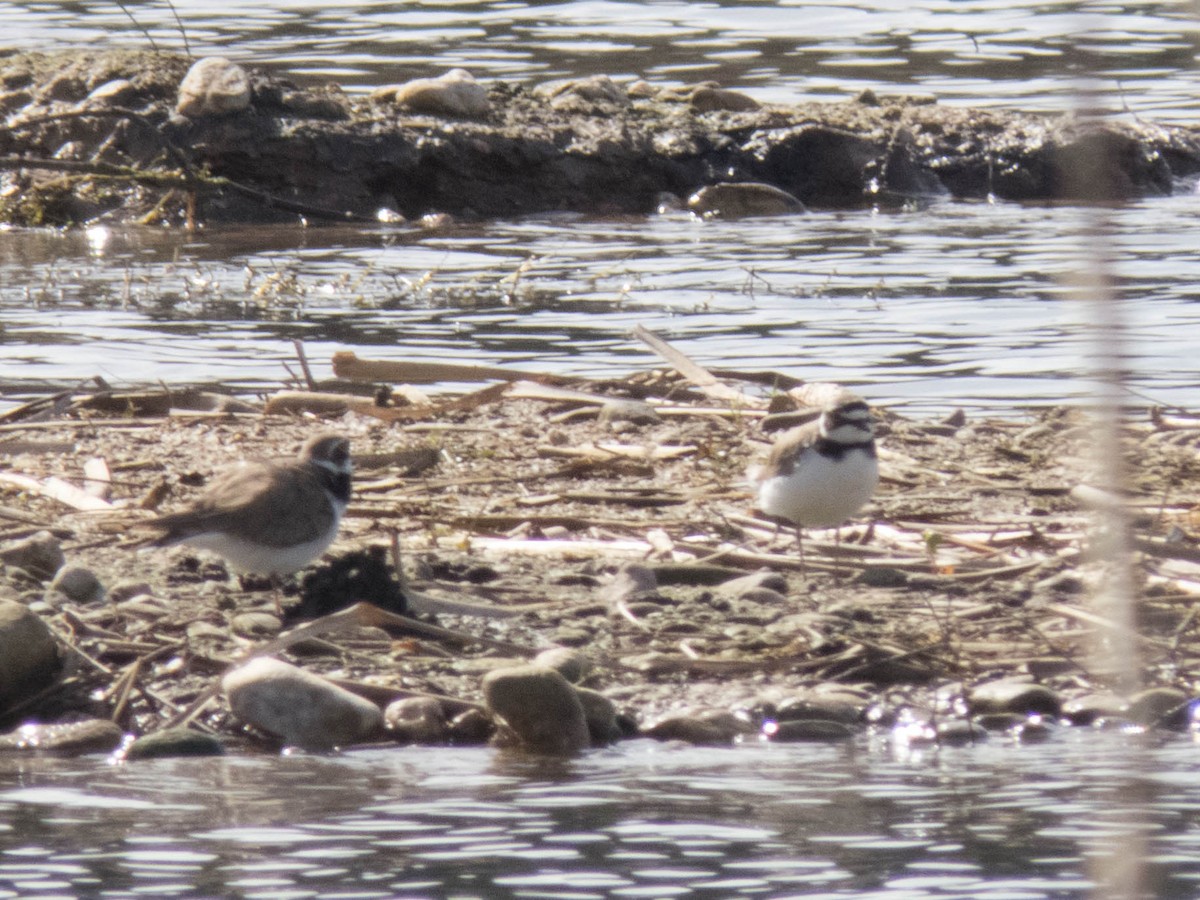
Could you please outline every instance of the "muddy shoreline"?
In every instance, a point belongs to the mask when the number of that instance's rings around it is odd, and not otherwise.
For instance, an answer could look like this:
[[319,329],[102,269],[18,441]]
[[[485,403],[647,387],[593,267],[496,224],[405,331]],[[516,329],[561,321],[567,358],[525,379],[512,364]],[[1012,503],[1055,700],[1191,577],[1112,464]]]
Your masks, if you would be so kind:
[[[284,393],[263,404],[241,400],[202,412],[194,395],[75,396],[7,413],[0,425],[1,555],[31,535],[48,530],[61,546],[64,566],[88,569],[104,594],[75,600],[50,587],[56,574],[32,572],[8,559],[0,573],[0,597],[21,603],[52,628],[68,664],[52,684],[3,713],[3,726],[107,718],[125,733],[150,734],[180,720],[225,740],[245,740],[244,726],[212,690],[229,667],[292,630],[339,614],[322,602],[369,599],[327,573],[367,548],[388,567],[397,544],[414,628],[394,618],[322,632],[273,654],[380,704],[407,696],[437,698],[461,711],[481,704],[481,678],[553,646],[590,660],[585,684],[617,705],[622,730],[717,743],[759,735],[766,722],[792,739],[837,739],[867,728],[917,723],[929,739],[982,739],[986,729],[1033,740],[1057,723],[1190,727],[1191,686],[1200,671],[1200,635],[1192,612],[1200,586],[1195,464],[1200,418],[1157,411],[1131,415],[1126,436],[1134,467],[1128,504],[1136,542],[1137,646],[1145,692],[1122,691],[1118,673],[1096,649],[1110,644],[1115,621],[1095,600],[1110,573],[1088,554],[1094,509],[1107,499],[1089,484],[1091,424],[1069,408],[1003,420],[914,421],[877,409],[883,480],[874,500],[842,533],[836,549],[829,531],[811,534],[803,573],[790,535],[754,514],[744,472],[770,446],[760,424],[785,399],[729,372],[718,384],[696,385],[667,370],[606,382],[499,382],[463,396],[376,403],[360,395]],[[321,576],[285,598],[281,618],[268,580],[240,582],[213,558],[184,549],[139,549],[137,523],[185,502],[223,463],[289,454],[318,427],[348,434],[356,459],[356,494]],[[96,495],[106,505],[77,510],[48,488],[57,479],[84,490],[87,459],[102,459],[111,478]],[[478,719],[442,740],[487,739]]]
[[[252,222],[380,221],[418,220],[427,216],[492,218],[565,211],[598,215],[647,214],[671,196],[682,201],[705,187],[731,182],[759,184],[817,209],[898,205],[940,196],[968,199],[1088,202],[1166,195],[1200,171],[1200,146],[1194,129],[1150,123],[1126,123],[943,107],[932,98],[864,95],[850,102],[762,106],[744,95],[708,83],[673,89],[599,78],[542,85],[497,82],[473,86],[470,101],[433,102],[398,87],[355,100],[333,85],[302,87],[251,66],[244,68],[245,106],[233,112],[178,114],[179,88],[192,59],[138,51],[72,52],[0,56],[0,201],[0,221],[21,225],[74,225],[99,220],[194,226]],[[751,203],[707,210],[719,214],[787,211],[788,206]]]

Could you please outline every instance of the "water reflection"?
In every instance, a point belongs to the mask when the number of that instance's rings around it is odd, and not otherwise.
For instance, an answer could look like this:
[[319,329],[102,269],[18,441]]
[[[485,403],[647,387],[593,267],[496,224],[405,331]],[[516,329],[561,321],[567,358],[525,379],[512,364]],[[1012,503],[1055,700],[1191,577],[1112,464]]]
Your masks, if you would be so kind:
[[[409,229],[260,229],[188,237],[144,231],[114,233],[101,243],[85,233],[22,232],[0,241],[0,339],[12,364],[0,363],[0,385],[11,400],[98,373],[113,384],[208,383],[248,391],[272,389],[285,378],[299,338],[324,378],[333,352],[346,349],[379,358],[436,358],[614,377],[658,363],[628,332],[638,322],[665,334],[706,366],[777,370],[809,379],[857,383],[877,403],[906,404],[914,411],[1056,403],[1086,397],[1087,310],[1070,301],[1066,281],[1075,266],[1079,210],[942,202],[923,212],[880,214],[865,211],[734,222],[700,222],[681,215],[642,220],[597,220],[553,216],[428,232]],[[1196,407],[1200,400],[1190,369],[1192,329],[1200,323],[1194,285],[1200,281],[1200,264],[1185,242],[1196,216],[1191,197],[1180,196],[1128,207],[1114,215],[1126,296],[1136,401]]]
[[[886,897],[1086,896],[1092,885],[1085,860],[1137,822],[1149,845],[1151,894],[1185,896],[1200,876],[1200,856],[1189,824],[1200,798],[1193,746],[1181,737],[1136,747],[1130,735],[1070,732],[1042,745],[1018,747],[1004,742],[890,758],[885,744],[698,749],[636,742],[567,762],[515,758],[483,750],[378,749],[334,757],[145,762],[109,770],[97,762],[2,761],[0,772],[0,896],[58,891],[119,896],[151,890],[158,896],[470,896],[575,897],[700,895],[713,897],[839,894]],[[1130,777],[1125,767],[1133,752],[1146,754],[1147,771],[1173,774]]]

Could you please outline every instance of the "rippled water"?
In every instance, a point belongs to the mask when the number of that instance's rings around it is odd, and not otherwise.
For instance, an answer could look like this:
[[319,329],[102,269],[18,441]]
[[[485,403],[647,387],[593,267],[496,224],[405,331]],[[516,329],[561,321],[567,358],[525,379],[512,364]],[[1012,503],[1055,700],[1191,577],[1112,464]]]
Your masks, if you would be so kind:
[[[818,213],[787,219],[702,223],[682,215],[635,222],[558,217],[431,234],[351,230],[277,233],[275,246],[247,248],[244,232],[203,236],[43,234],[0,243],[0,338],[15,365],[0,364],[0,381],[15,395],[60,386],[97,373],[113,383],[212,382],[244,390],[267,389],[286,377],[295,339],[302,339],[319,377],[329,375],[328,358],[338,349],[378,358],[445,358],[589,375],[618,375],[659,362],[627,334],[637,322],[662,333],[705,365],[782,370],[802,377],[862,384],[872,400],[927,412],[958,405],[992,408],[1080,399],[1089,389],[1090,308],[1071,295],[1080,211],[1030,206],[943,203],[930,210],[894,214]],[[1194,285],[1200,282],[1200,260],[1191,249],[1198,214],[1191,196],[1146,201],[1117,213],[1134,401],[1195,407],[1200,400],[1191,362],[1200,316]],[[54,264],[28,265],[42,254],[56,256]],[[282,289],[265,290],[283,272]]]
[[571,761],[521,759],[477,749],[394,749],[357,752],[334,758],[299,757],[145,761],[112,770],[79,761],[37,765],[0,759],[0,897],[67,896],[154,897],[446,897],[469,898],[740,897],[1019,898],[1115,896],[1101,887],[1126,852],[1143,851],[1145,896],[1194,896],[1200,881],[1200,851],[1193,822],[1200,805],[1200,772],[1193,743],[1181,736],[1152,741],[1079,729],[1032,747],[997,740],[974,747],[914,753],[891,750],[885,741],[834,746],[786,745],[699,749],[637,741]]
[[[662,332],[704,363],[735,368],[777,368],[804,378],[834,378],[861,385],[870,399],[929,412],[960,404],[988,408],[1055,403],[1087,394],[1088,309],[1067,299],[1062,279],[1081,265],[1078,210],[941,201],[906,213],[859,211],[724,223],[676,217],[615,221],[549,216],[440,232],[264,229],[187,237],[149,232],[102,234],[0,233],[0,404],[99,374],[114,384],[217,382],[238,389],[267,389],[286,377],[294,338],[303,338],[321,376],[330,350],[349,349],[380,357],[438,356],[587,374],[618,374],[656,362],[626,336],[638,321]],[[955,2],[858,6],[793,3],[302,3],[269,0],[230,17],[221,3],[177,3],[193,52],[221,52],[362,92],[377,84],[464,64],[483,79],[536,80],[601,72],[668,83],[713,78],[767,101],[847,97],[862,89],[933,93],[943,102],[1044,110],[1071,109],[1082,71],[1096,74],[1113,114],[1189,122],[1197,118],[1196,23],[1187,4],[1116,4]],[[1136,401],[1200,406],[1188,344],[1197,323],[1194,193],[1184,184],[1176,197],[1133,204],[1115,215]],[[0,32],[23,49],[145,43],[146,39],[112,3],[0,3]],[[127,6],[160,46],[180,49],[180,35],[166,5],[156,2]],[[272,272],[283,273],[282,290],[264,290]]]
[[[1196,20],[1188,3],[1169,2],[1128,4],[1058,0],[1037,3],[955,0],[913,3],[897,0],[858,4],[763,0],[756,2],[713,2],[582,0],[575,2],[489,2],[368,0],[319,4],[269,0],[239,9],[230,17],[228,3],[185,0],[175,3],[193,54],[223,53],[341,82],[353,91],[427,73],[430,66],[467,66],[477,77],[540,80],[597,73],[680,83],[709,79],[747,89],[766,102],[787,102],[800,95],[838,99],[867,87],[932,92],[944,101],[1032,109],[1068,109],[1081,70],[1094,73],[1112,93],[1112,109],[1195,120],[1198,78],[1193,69],[1198,44]],[[145,36],[111,0],[11,0],[0,8],[0,31],[24,49],[56,48],[65,43],[94,46],[117,42],[145,46]],[[123,4],[162,49],[183,50],[183,39],[165,2],[148,0]]]

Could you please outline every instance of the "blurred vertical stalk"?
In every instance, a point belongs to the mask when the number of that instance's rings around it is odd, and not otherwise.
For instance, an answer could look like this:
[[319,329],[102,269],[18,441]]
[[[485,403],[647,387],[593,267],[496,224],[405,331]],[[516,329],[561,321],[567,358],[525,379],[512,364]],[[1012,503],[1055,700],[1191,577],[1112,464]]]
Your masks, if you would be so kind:
[[1112,502],[1097,504],[1090,557],[1103,568],[1100,582],[1093,600],[1096,612],[1112,622],[1114,627],[1099,632],[1093,648],[1093,670],[1106,673],[1119,693],[1130,694],[1140,686],[1141,671],[1136,634],[1135,607],[1136,603],[1130,516],[1126,502],[1128,480],[1122,436],[1122,407],[1125,396],[1126,344],[1122,299],[1114,281],[1114,245],[1109,208],[1100,204],[1087,207],[1082,232],[1080,291],[1086,303],[1091,330],[1094,373],[1094,468],[1097,485]]
[[[1094,474],[1107,502],[1096,504],[1089,564],[1099,570],[1099,583],[1092,600],[1096,612],[1112,624],[1097,630],[1091,658],[1091,671],[1106,674],[1116,691],[1128,697],[1140,686],[1141,674],[1135,616],[1136,591],[1133,566],[1133,545],[1128,505],[1126,461],[1122,438],[1122,410],[1125,398],[1127,336],[1121,292],[1115,279],[1116,249],[1113,233],[1113,208],[1121,196],[1115,161],[1104,141],[1090,141],[1071,171],[1064,175],[1073,196],[1085,198],[1077,286],[1091,327],[1094,392]],[[1090,863],[1094,897],[1110,900],[1131,900],[1145,896],[1145,798],[1139,789],[1145,766],[1132,734],[1123,772],[1114,772],[1108,822]],[[1108,98],[1093,77],[1079,87],[1076,97],[1081,124],[1105,116],[1104,103]]]

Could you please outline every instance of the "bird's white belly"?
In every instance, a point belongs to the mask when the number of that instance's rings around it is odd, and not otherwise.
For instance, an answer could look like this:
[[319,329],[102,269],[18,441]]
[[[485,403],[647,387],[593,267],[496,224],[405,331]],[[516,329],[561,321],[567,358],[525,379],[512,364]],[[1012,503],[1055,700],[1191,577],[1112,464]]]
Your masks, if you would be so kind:
[[234,538],[225,533],[213,532],[191,536],[181,542],[197,548],[209,550],[223,557],[234,570],[245,573],[266,574],[289,574],[299,570],[318,557],[330,546],[337,532],[336,524],[327,533],[311,541],[290,547],[274,547]]
[[822,456],[811,449],[803,453],[790,475],[767,478],[759,486],[758,507],[767,514],[786,519],[802,527],[832,527],[840,525],[859,510],[872,496],[878,481],[878,466],[876,458],[863,450],[852,450],[838,460]]

